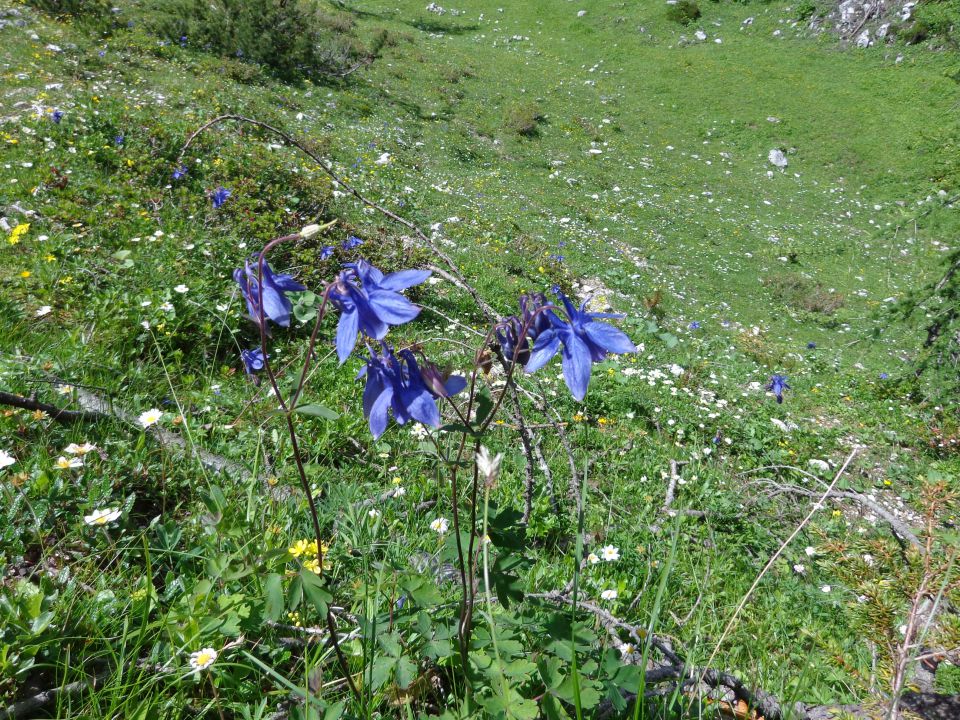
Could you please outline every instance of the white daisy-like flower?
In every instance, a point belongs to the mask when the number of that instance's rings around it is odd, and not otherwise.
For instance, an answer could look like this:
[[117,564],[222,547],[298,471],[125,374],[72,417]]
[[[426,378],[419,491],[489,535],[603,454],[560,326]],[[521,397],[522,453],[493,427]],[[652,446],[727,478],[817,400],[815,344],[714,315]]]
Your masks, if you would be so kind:
[[817,552],[815,548],[811,546],[807,546],[805,549],[805,552],[808,557],[813,557],[816,553]]
[[79,468],[83,466],[83,459],[80,457],[74,457],[68,458],[64,456],[60,456],[55,463],[57,469],[61,469],[62,470]]
[[621,657],[627,657],[635,652],[635,646],[631,643],[622,643],[618,648],[621,653]]
[[619,560],[620,556],[618,548],[612,545],[606,545],[601,550],[601,556],[604,561],[611,562]]
[[71,394],[73,390],[73,386],[67,385],[57,385],[55,389],[58,394],[63,395],[67,395]]
[[874,559],[871,554],[867,553],[862,556],[864,563],[868,566],[872,567],[874,564]]
[[615,600],[618,596],[618,591],[614,589],[607,589],[602,591],[600,597],[604,600]]
[[0,469],[5,468],[16,463],[16,459],[5,450],[0,450]]
[[793,565],[793,569],[797,574],[801,575],[805,574],[806,570],[805,565],[798,563]]
[[86,442],[81,445],[70,443],[63,451],[68,454],[82,456],[96,449],[96,446]]
[[117,520],[121,514],[121,510],[118,508],[105,509],[95,510],[92,514],[84,516],[84,523],[90,526],[104,526]]
[[36,318],[43,317],[47,315],[52,311],[52,307],[48,305],[44,305],[37,309],[35,313]]
[[433,520],[430,524],[430,528],[439,534],[445,534],[449,529],[449,522],[446,518],[442,517]]
[[174,310],[173,304],[168,301],[166,301],[159,306],[159,310],[166,312],[170,312]]
[[375,519],[379,517],[381,513],[375,508],[373,508],[368,511],[368,515],[371,519]]
[[820,588],[823,593],[830,593],[832,589],[830,585],[824,585]]
[[592,552],[587,555],[587,561],[591,564],[597,564],[601,562],[601,558]]
[[218,654],[216,650],[212,648],[203,648],[201,650],[191,653],[189,657],[189,663],[196,673],[208,668],[216,661]]
[[142,427],[147,428],[157,423],[162,419],[163,413],[158,409],[154,408],[144,412],[139,415],[138,420]]
[[184,294],[189,291],[189,287],[184,284],[180,284],[173,288],[176,293]]

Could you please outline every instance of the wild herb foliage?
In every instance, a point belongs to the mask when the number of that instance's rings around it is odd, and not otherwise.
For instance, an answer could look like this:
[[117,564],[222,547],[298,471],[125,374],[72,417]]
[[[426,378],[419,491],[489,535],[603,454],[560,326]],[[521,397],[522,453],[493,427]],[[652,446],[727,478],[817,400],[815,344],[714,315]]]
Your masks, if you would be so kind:
[[[916,282],[942,278],[957,222],[940,158],[912,147],[922,127],[932,148],[951,109],[945,59],[905,47],[905,64],[809,46],[800,34],[775,41],[794,10],[705,4],[704,41],[682,43],[660,4],[577,12],[567,3],[505,5],[503,14],[471,1],[452,9],[378,3],[355,14],[358,38],[385,51],[356,84],[291,86],[122,17],[109,38],[20,9],[25,24],[0,27],[5,122],[0,249],[0,390],[7,405],[0,415],[0,688],[5,708],[46,693],[47,704],[18,712],[55,717],[374,717],[663,717],[712,713],[716,706],[679,684],[687,667],[728,667],[743,680],[738,697],[767,719],[776,717],[756,688],[808,704],[852,702],[894,693],[903,647],[956,648],[958,619],[948,612],[918,635],[914,600],[926,589],[955,603],[956,407],[927,401],[942,385],[912,364],[922,340],[883,311]],[[301,137],[307,156],[264,128],[226,122],[184,143],[208,119],[235,108]],[[776,98],[755,67],[802,67],[809,81]],[[523,134],[503,120],[507,108],[535,108],[538,132]],[[809,289],[843,296],[830,315],[802,307]],[[424,229],[423,236],[358,202],[347,186]],[[780,552],[734,623],[730,615],[776,552]],[[864,111],[879,96],[892,98],[886,115]],[[780,547],[804,516],[819,507],[791,545]],[[784,148],[786,170],[767,162],[771,147]],[[818,504],[823,487],[836,479],[837,494]],[[631,702],[659,682],[651,704]],[[341,654],[329,642],[332,617]]]

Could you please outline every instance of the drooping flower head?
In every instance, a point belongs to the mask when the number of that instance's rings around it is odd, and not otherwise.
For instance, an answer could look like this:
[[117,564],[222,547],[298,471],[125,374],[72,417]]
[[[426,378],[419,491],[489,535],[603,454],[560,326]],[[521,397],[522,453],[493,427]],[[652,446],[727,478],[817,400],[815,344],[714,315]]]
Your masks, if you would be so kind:
[[433,390],[424,382],[423,376],[411,350],[402,350],[395,354],[386,343],[381,343],[382,348],[379,354],[371,349],[366,365],[357,377],[367,376],[363,397],[364,416],[368,419],[371,432],[376,439],[385,431],[391,410],[396,421],[400,424],[413,420],[432,427],[440,427],[440,415],[436,403],[436,397],[448,397],[461,391],[466,385],[465,379],[458,376],[448,377],[441,393]]
[[607,323],[598,321],[599,318],[619,318],[623,315],[600,313],[591,313],[586,311],[587,300],[577,307],[562,292],[556,292],[562,302],[567,320],[563,320],[553,311],[542,313],[548,317],[552,325],[537,337],[526,371],[531,374],[546,365],[559,351],[561,355],[564,380],[574,398],[579,401],[585,396],[591,376],[592,363],[604,360],[609,353],[622,354],[636,351],[634,344],[623,332]]
[[214,209],[220,208],[232,194],[231,191],[222,187],[218,187],[210,195]]
[[792,389],[790,385],[787,382],[787,377],[783,375],[774,374],[770,379],[766,389],[775,395],[778,404],[782,404],[783,400],[783,392],[787,389]]
[[267,261],[263,261],[262,280],[262,290],[258,278],[259,254],[253,254],[245,263],[244,268],[235,269],[233,275],[246,302],[250,318],[259,326],[262,314],[265,320],[270,320],[283,327],[289,327],[292,303],[285,293],[306,291],[305,287],[294,280],[290,274],[274,274]]
[[386,275],[363,259],[355,263],[347,263],[329,291],[328,298],[332,305],[341,312],[336,335],[336,348],[341,364],[347,359],[355,347],[359,331],[373,340],[382,340],[391,325],[401,325],[415,318],[421,310],[399,293],[401,291],[423,282],[431,275],[430,271],[404,270]]
[[188,174],[189,170],[185,165],[180,165],[182,166],[177,167],[172,174],[172,179],[176,181],[181,179]]
[[262,370],[264,366],[264,355],[262,349],[258,347],[253,349],[241,351],[241,357],[243,361],[247,375],[254,375],[256,371]]
[[351,235],[347,239],[343,244],[343,248],[346,250],[350,250],[362,245],[364,241],[358,237]]
[[520,314],[505,319],[495,333],[503,355],[507,361],[515,361],[523,366],[528,362],[531,351],[530,347],[542,333],[552,326],[550,316],[552,311],[543,309],[550,305],[542,293],[520,295]]

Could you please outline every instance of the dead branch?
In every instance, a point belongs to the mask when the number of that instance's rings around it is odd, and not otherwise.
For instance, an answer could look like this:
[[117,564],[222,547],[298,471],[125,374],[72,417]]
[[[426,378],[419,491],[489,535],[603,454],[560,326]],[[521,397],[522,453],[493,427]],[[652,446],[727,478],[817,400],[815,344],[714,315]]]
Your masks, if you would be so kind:
[[50,688],[30,697],[12,704],[4,708],[0,708],[0,720],[15,720],[30,714],[34,711],[55,701],[61,696],[71,696],[79,694],[88,689],[95,689],[110,677],[113,671],[108,669],[100,672],[93,676],[58,687]]
[[34,411],[46,413],[52,419],[56,421],[69,424],[81,422],[93,422],[103,419],[104,415],[82,411],[69,410],[50,404],[37,401],[34,397],[27,397],[5,392],[0,392],[0,405],[4,405]]
[[[925,550],[923,545],[914,533],[900,520],[896,516],[868,497],[858,492],[832,489],[826,494],[827,498],[854,500],[880,517],[890,526],[893,532],[900,540],[908,542],[923,554]],[[772,495],[783,494],[790,494],[808,497],[821,497],[824,493],[791,485],[777,483],[767,480],[760,480],[755,483],[767,487]]]

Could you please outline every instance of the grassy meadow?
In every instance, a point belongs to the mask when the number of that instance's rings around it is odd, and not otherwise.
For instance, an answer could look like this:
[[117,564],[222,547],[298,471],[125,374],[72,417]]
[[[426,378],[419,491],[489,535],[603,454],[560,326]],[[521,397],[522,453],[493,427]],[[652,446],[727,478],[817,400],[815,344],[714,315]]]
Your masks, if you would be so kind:
[[[931,375],[914,372],[925,336],[923,319],[895,312],[911,293],[943,276],[960,231],[956,54],[919,44],[843,49],[835,36],[811,34],[788,2],[702,3],[702,17],[687,26],[668,21],[664,2],[459,2],[438,13],[408,0],[321,3],[329,25],[376,58],[342,78],[279,80],[265,67],[156,35],[156,3],[122,2],[99,23],[0,1],[0,718],[597,718],[766,717],[757,690],[777,696],[784,720],[818,706],[858,706],[865,717],[886,717],[891,697],[914,685],[917,655],[942,653],[933,688],[960,693],[957,547],[960,412]],[[375,439],[364,416],[363,341],[342,365],[334,348],[339,314],[320,299],[343,265],[363,258],[385,272],[431,266],[442,270],[404,293],[423,310],[387,336],[471,381],[467,391],[441,403],[442,428],[394,421]],[[595,363],[584,401],[573,399],[557,358],[535,373],[476,369],[490,323],[438,250],[499,318],[518,314],[518,296],[557,289],[610,319],[637,347]],[[246,373],[241,354],[262,342],[232,273],[269,242],[317,223],[324,227],[272,249],[269,264],[309,288],[292,293],[292,321],[264,340],[277,388],[263,370]],[[226,113],[265,122],[304,142],[342,181],[279,136],[241,121],[224,121],[184,143],[206,122]],[[653,685],[649,672],[671,656],[702,682]],[[734,674],[752,694],[706,692],[702,667]],[[481,444],[504,458],[486,479],[473,454]],[[358,201],[346,186],[423,230],[424,237]],[[304,359],[312,359],[292,413],[277,409],[299,387]],[[769,388],[773,375],[787,378],[780,403]],[[465,592],[473,629],[463,633]],[[326,547],[316,559],[316,528]]]

